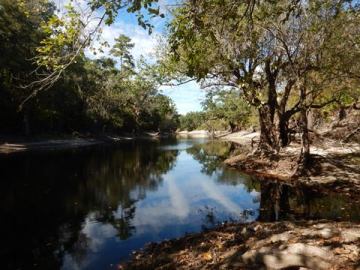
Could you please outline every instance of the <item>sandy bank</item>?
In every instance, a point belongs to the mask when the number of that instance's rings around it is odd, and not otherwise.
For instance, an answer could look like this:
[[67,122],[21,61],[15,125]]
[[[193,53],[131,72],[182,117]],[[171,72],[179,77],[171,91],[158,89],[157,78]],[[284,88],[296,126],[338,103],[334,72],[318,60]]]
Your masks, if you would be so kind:
[[311,154],[311,162],[309,165],[309,170],[307,174],[300,177],[294,177],[297,166],[297,162],[301,147],[299,141],[294,142],[287,147],[282,149],[276,159],[268,158],[254,154],[259,138],[259,133],[239,132],[222,137],[222,139],[234,142],[240,144],[244,150],[242,154],[228,158],[224,163],[228,165],[253,175],[264,178],[288,181],[298,181],[310,184],[330,184],[345,185],[354,186],[360,190],[360,145],[357,143],[343,143],[324,137],[315,138],[310,150]]
[[221,137],[220,139],[223,140],[231,141],[240,144],[244,144],[249,145],[252,143],[254,144],[258,142],[259,141],[260,133],[258,132],[240,131],[239,132],[235,132]]
[[81,138],[59,139],[54,139],[34,141],[19,141],[15,143],[7,143],[7,142],[0,144],[0,154],[9,154],[21,152],[32,151],[62,150],[69,149],[91,146],[106,143],[114,143],[134,139],[130,137],[122,137],[106,136],[96,138]]
[[192,131],[180,131],[176,132],[176,135],[181,138],[210,138],[214,136],[217,137],[221,137],[229,133],[226,131],[215,131],[212,135],[212,133],[206,130],[194,130]]
[[67,149],[76,148],[94,145],[99,144],[104,142],[99,140],[93,139],[83,139],[77,138],[75,139],[53,140],[47,140],[39,142],[30,142],[8,143],[4,143],[0,145],[0,153],[7,154],[36,150],[50,150]]

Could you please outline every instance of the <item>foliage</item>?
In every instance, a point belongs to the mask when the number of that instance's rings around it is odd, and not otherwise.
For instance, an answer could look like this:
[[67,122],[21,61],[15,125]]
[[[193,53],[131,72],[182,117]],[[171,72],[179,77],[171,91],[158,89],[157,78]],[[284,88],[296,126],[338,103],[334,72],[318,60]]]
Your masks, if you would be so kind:
[[355,70],[358,65],[359,48],[359,6],[358,2],[344,0],[308,1],[236,1],[232,0],[218,1],[192,1],[188,0],[173,10],[174,17],[169,26],[169,47],[167,61],[173,69],[201,82],[203,87],[226,86],[236,89],[246,102],[258,111],[261,132],[260,141],[260,148],[278,152],[281,146],[289,145],[289,122],[296,114],[301,113],[300,121],[304,144],[307,140],[307,112],[313,108],[319,109],[334,102],[342,103],[349,98],[350,91],[353,95],[350,102],[358,102],[359,96],[353,91],[359,88],[360,82]]
[[[67,69],[76,62],[78,57],[83,53],[85,48],[89,47],[96,54],[97,50],[103,52],[102,47],[98,48],[91,46],[96,40],[103,46],[110,46],[107,42],[100,42],[102,28],[105,25],[111,25],[114,21],[120,10],[126,10],[126,12],[136,14],[138,20],[138,24],[151,33],[153,28],[149,21],[152,18],[157,16],[164,17],[160,10],[156,0],[135,0],[131,1],[123,0],[90,0],[80,3],[76,0],[71,0],[65,7],[66,11],[64,14],[56,13],[52,13],[51,18],[42,22],[40,26],[44,35],[36,49],[37,53],[32,60],[38,65],[30,74],[37,75],[21,86],[31,92],[18,107],[22,110],[24,105],[39,93],[49,89],[62,77]],[[26,16],[30,17],[28,10],[29,6],[28,1],[22,0],[16,0],[17,5],[23,10]],[[36,7],[40,10],[39,5],[45,6],[51,2],[51,0],[36,0],[40,4]],[[81,9],[80,4],[85,4],[88,8]],[[119,45],[122,40],[118,40]],[[80,8],[74,8],[78,5]]]
[[205,118],[205,114],[202,112],[190,112],[184,115],[181,115],[179,120],[180,122],[179,128],[182,130],[193,131],[191,130],[201,129],[201,128],[204,123]]
[[114,39],[116,43],[110,51],[111,54],[115,57],[119,58],[119,62],[120,68],[123,71],[127,71],[131,70],[135,67],[134,60],[130,52],[130,50],[134,47],[134,43],[131,43],[131,39],[125,35],[121,35],[117,38]]
[[250,107],[245,101],[240,93],[234,89],[229,90],[220,90],[210,91],[207,93],[205,101],[203,103],[203,107],[206,113],[208,120],[222,120],[226,122],[226,126],[232,131],[239,130],[243,128],[247,128],[250,124],[249,119],[252,112]]
[[233,132],[241,129],[248,128],[253,125],[256,125],[256,121],[254,122],[252,118],[255,113],[249,105],[245,102],[243,98],[236,89],[218,89],[216,88],[206,93],[206,97],[202,104],[203,110],[202,112],[190,112],[184,115],[180,116],[180,123],[179,128],[182,130],[192,131],[197,129],[202,130],[204,129],[209,131],[220,130],[229,130]]
[[[162,130],[171,131],[176,129],[178,118],[175,106],[171,100],[158,92],[159,84],[159,78],[155,75],[156,67],[148,64],[143,60],[136,64],[130,51],[134,45],[129,38],[123,35],[115,39],[115,46],[110,50],[115,60],[108,58],[102,58],[94,60],[89,59],[82,53],[68,53],[75,50],[73,41],[78,37],[76,33],[80,25],[76,11],[72,10],[73,16],[67,17],[75,28],[70,28],[54,14],[54,6],[49,2],[45,0],[17,1],[1,0],[0,13],[0,51],[4,57],[0,58],[0,102],[2,110],[0,132],[22,132],[28,133],[71,132],[76,131],[89,132],[129,132],[145,130]],[[33,95],[32,88],[23,88],[18,85],[33,84],[37,77],[36,73],[46,72],[57,66],[61,67],[62,61],[69,62],[62,57],[74,57],[72,64],[62,70],[61,76],[47,85],[50,91],[41,91]],[[22,110],[18,108],[26,100]],[[55,28],[58,35],[52,35]],[[83,42],[82,37],[78,41]],[[61,54],[61,58],[56,57]],[[29,96],[33,97],[27,100]]]

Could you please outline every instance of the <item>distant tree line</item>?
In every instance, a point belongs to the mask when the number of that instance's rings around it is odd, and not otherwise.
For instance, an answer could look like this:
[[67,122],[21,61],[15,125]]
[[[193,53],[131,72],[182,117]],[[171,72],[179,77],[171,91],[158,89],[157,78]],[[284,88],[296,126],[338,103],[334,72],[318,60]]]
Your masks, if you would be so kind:
[[233,132],[251,128],[258,125],[258,121],[256,117],[256,112],[245,101],[240,93],[232,89],[231,90],[227,89],[215,88],[207,91],[205,98],[202,103],[203,110],[200,112],[191,112],[180,116],[179,129],[190,131],[198,129],[199,130],[206,130],[210,131],[215,130],[228,130],[229,132]]

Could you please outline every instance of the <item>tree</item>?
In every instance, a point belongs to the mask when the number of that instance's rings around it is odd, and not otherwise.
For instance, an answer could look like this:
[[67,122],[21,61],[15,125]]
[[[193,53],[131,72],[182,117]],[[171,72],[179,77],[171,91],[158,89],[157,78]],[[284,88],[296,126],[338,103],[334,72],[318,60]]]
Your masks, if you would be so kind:
[[112,49],[110,50],[110,54],[111,54],[115,57],[119,58],[119,63],[121,72],[122,71],[131,71],[135,67],[134,60],[131,54],[130,50],[134,47],[134,43],[131,43],[131,39],[125,35],[121,34],[119,37],[115,38],[115,42],[116,42]]
[[[260,152],[278,152],[281,146],[286,146],[289,142],[289,119],[295,114],[301,112],[304,156],[308,156],[308,132],[306,116],[309,108],[321,107],[337,99],[336,93],[332,90],[328,100],[318,104],[319,98],[323,96],[325,83],[321,82],[319,88],[319,78],[326,77],[327,83],[336,81],[329,74],[334,71],[333,66],[329,64],[329,53],[336,50],[328,44],[335,40],[343,46],[353,38],[346,36],[345,41],[336,39],[338,33],[346,32],[347,26],[340,24],[339,18],[344,17],[352,21],[352,25],[358,25],[356,16],[350,15],[358,12],[358,6],[351,6],[352,1],[258,1],[240,2],[231,0],[223,1],[192,1],[188,0],[174,10],[174,17],[169,28],[169,50],[172,62],[177,63],[185,74],[202,82],[204,86],[218,85],[234,87],[242,94],[247,102],[258,110],[261,134],[259,148]],[[291,105],[289,101],[294,97],[296,101]]]
[[241,129],[247,127],[249,121],[249,117],[251,113],[250,106],[244,101],[242,96],[236,89],[228,90],[221,90],[217,89],[207,93],[205,101],[203,103],[203,107],[206,113],[208,119],[221,120],[225,120],[230,128],[231,132],[233,132]]
[[[21,113],[17,113],[17,106],[32,92],[28,89],[20,89],[16,86],[20,83],[27,83],[37,78],[32,71],[37,68],[36,64],[28,60],[36,57],[36,48],[45,35],[41,28],[42,23],[51,17],[55,9],[54,5],[45,0],[16,1],[0,0],[0,51],[1,55],[0,64],[0,102],[2,110],[1,121],[4,130],[10,131],[11,129],[20,130],[23,128],[26,134],[30,134],[30,113],[31,107],[35,106],[36,101],[29,105],[29,108]],[[21,123],[22,120],[24,125],[15,125]]]
[[[102,58],[94,60],[89,59],[82,53],[76,55],[74,62],[61,72],[61,76],[47,87],[52,91],[40,91],[34,95],[33,89],[20,87],[18,85],[33,83],[37,77],[36,73],[48,72],[45,66],[32,60],[38,56],[37,48],[42,44],[47,37],[52,38],[47,30],[49,20],[54,25],[59,25],[60,30],[64,35],[62,39],[48,47],[49,51],[43,52],[57,54],[56,50],[60,50],[66,55],[75,49],[68,44],[67,35],[72,35],[71,28],[61,28],[61,22],[54,18],[54,6],[46,0],[18,1],[14,3],[7,0],[0,0],[0,52],[5,56],[0,59],[0,103],[1,107],[0,122],[0,132],[19,133],[23,130],[25,134],[60,133],[79,133],[120,132],[136,130],[171,130],[176,129],[177,121],[175,108],[169,99],[161,96],[158,91],[159,81],[155,67],[142,61],[136,66],[130,51],[133,44],[127,36],[121,36],[112,51],[122,60],[122,66],[117,66],[115,60],[108,58]],[[50,66],[62,62],[57,62],[56,57],[51,57]],[[27,100],[20,112],[18,105]]]
[[[94,40],[99,40],[101,33],[101,28],[104,24],[111,25],[114,21],[120,10],[126,10],[126,12],[136,14],[139,25],[148,30],[150,35],[154,27],[149,23],[149,19],[155,16],[165,17],[160,12],[157,0],[136,0],[132,1],[122,0],[113,0],[109,1],[99,0],[88,0],[89,11],[84,14],[81,10],[77,10],[71,2],[65,6],[67,12],[62,16],[53,13],[50,19],[41,25],[43,31],[47,34],[43,39],[37,49],[38,53],[34,59],[37,65],[41,68],[41,72],[32,71],[38,76],[29,83],[23,85],[23,87],[31,90],[31,94],[26,97],[20,105],[20,110],[27,101],[34,97],[40,92],[47,90],[53,86],[61,77],[66,69],[77,61],[78,56],[82,54],[85,48],[90,46]],[[20,0],[21,5],[25,5],[26,1]],[[100,16],[96,13],[99,12]],[[48,0],[42,1],[48,2]]]
[[180,123],[180,129],[183,130],[191,131],[196,129],[201,128],[205,121],[205,114],[202,112],[188,112],[187,114],[183,115],[181,115],[179,119]]

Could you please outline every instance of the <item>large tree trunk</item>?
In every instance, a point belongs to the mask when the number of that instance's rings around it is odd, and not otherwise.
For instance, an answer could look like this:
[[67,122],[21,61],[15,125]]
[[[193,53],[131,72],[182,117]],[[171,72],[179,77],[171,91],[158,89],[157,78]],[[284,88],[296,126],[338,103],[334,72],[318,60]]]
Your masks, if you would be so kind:
[[231,132],[232,133],[236,131],[237,131],[237,127],[234,123],[230,121],[229,124]]
[[260,140],[258,150],[261,152],[268,151],[275,152],[273,151],[278,152],[279,150],[279,144],[276,129],[276,127],[274,123],[274,116],[272,112],[273,112],[269,105],[267,104],[262,106],[258,109],[259,114],[260,132]]
[[347,115],[346,111],[346,107],[344,106],[340,106],[339,112],[339,116],[338,120],[340,121],[345,119]]
[[286,113],[279,116],[278,131],[279,129],[279,140],[281,144],[281,147],[284,147],[290,144],[290,135],[289,122],[291,115]]
[[278,72],[271,69],[271,65],[270,61],[267,61],[265,67],[266,75],[268,83],[268,90],[267,94],[268,98],[267,103],[260,106],[258,110],[259,114],[260,132],[260,140],[258,150],[262,153],[278,153],[280,149],[279,144],[277,133],[276,126],[274,122],[277,103],[276,80]]
[[295,84],[296,80],[292,79],[287,82],[287,83],[284,90],[283,95],[279,104],[279,106],[277,106],[277,115],[279,120],[278,124],[279,140],[281,144],[281,147],[284,147],[290,144],[291,140],[291,131],[292,131],[289,127],[289,122],[291,118],[296,112],[295,108],[289,109],[291,110],[286,110],[289,97],[294,84]]

